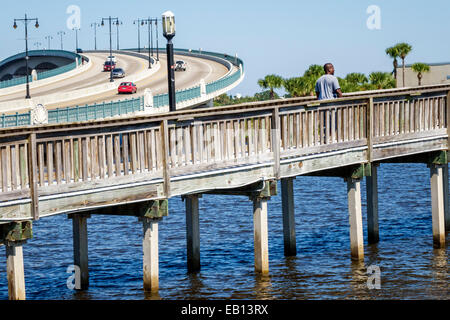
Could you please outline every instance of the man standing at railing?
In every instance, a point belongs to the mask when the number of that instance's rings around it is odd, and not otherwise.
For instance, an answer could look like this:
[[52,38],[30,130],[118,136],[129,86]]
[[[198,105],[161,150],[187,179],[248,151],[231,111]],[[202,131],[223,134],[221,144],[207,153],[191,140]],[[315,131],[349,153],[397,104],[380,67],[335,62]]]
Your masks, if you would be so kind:
[[315,88],[318,100],[324,100],[338,98],[342,97],[342,92],[339,83],[338,79],[334,75],[334,71],[335,73],[334,67],[330,62],[324,65],[325,74],[317,80]]

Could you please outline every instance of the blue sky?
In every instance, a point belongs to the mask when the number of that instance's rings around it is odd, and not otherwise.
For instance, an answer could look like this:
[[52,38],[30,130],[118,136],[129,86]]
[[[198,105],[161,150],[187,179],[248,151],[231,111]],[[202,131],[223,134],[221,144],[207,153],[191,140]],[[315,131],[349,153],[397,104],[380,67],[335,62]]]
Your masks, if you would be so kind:
[[[24,26],[19,23],[16,31],[12,27],[14,18],[22,18],[26,12],[31,17],[39,17],[40,29],[30,28],[30,48],[35,49],[34,43],[41,42],[43,47],[48,45],[45,36],[52,35],[52,48],[59,48],[60,42],[56,33],[60,30],[65,30],[64,47],[71,50],[75,48],[75,32],[67,29],[66,22],[70,15],[66,11],[71,4],[81,8],[81,30],[79,34],[79,46],[84,49],[94,49],[94,31],[90,24],[110,15],[121,19],[124,24],[120,30],[121,47],[137,47],[137,29],[132,21],[139,18],[160,17],[162,12],[172,10],[176,17],[177,34],[174,40],[175,47],[198,49],[235,54],[242,58],[246,65],[246,80],[230,93],[252,94],[261,91],[256,81],[268,74],[277,74],[283,77],[300,76],[309,65],[331,62],[335,65],[337,77],[352,72],[392,71],[392,61],[385,55],[385,48],[400,42],[409,42],[413,47],[413,51],[407,58],[407,63],[422,62],[450,62],[450,43],[446,34],[450,29],[450,0],[421,1],[417,0],[324,0],[318,1],[290,0],[228,1],[202,0],[145,1],[141,0],[111,1],[97,0],[69,0],[17,0],[3,3],[0,13],[1,40],[0,60],[24,50]],[[366,11],[371,4],[380,7],[381,30],[369,30],[366,23],[370,15]],[[98,29],[98,48],[109,48],[108,28]],[[147,41],[146,29],[141,29],[141,42]],[[165,46],[165,39],[160,35],[160,46]]]

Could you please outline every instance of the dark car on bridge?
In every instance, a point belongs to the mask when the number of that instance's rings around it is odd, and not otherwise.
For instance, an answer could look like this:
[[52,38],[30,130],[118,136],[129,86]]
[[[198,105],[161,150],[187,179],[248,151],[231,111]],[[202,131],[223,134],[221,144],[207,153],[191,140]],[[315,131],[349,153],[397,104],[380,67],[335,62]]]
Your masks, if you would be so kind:
[[105,61],[104,66],[104,71],[110,71],[115,69],[116,65],[114,62],[110,61]]
[[137,86],[132,82],[122,82],[118,88],[118,92],[119,94],[124,93],[130,93],[132,94],[137,92]]
[[179,70],[186,71],[187,65],[187,63],[186,62],[182,60],[177,60],[179,61],[176,61],[175,67],[175,71],[181,71]]

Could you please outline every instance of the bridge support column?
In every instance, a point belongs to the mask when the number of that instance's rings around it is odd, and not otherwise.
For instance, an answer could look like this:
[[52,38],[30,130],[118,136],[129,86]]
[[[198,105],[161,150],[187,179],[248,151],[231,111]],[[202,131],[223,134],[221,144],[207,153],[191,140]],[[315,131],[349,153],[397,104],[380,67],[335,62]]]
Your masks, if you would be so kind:
[[187,262],[188,272],[193,273],[200,271],[201,266],[200,263],[200,239],[199,216],[199,201],[200,195],[189,195],[184,198],[186,202],[186,227],[187,249]]
[[450,221],[449,200],[449,171],[448,164],[445,164],[443,168],[443,178],[444,198],[444,208],[445,222],[445,226],[446,232],[450,232]]
[[88,239],[87,224],[87,220],[91,216],[88,214],[73,214],[68,217],[72,219],[73,231],[73,239],[74,261],[74,265],[78,268],[75,268],[75,272],[80,274],[75,274],[76,279],[75,284],[75,290],[84,290],[88,289],[89,285],[89,278],[88,255]]
[[23,242],[20,241],[16,242],[11,242],[7,241],[6,244],[7,270],[8,290],[9,300],[26,300],[25,281],[24,273],[23,254]]
[[349,212],[350,234],[351,256],[353,260],[364,260],[363,228],[362,221],[361,196],[360,183],[360,179],[347,178],[348,207]]
[[254,253],[255,271],[262,274],[269,274],[269,264],[268,241],[268,232],[267,209],[267,202],[268,198],[264,198],[254,197],[253,200],[253,209],[254,231]]
[[282,198],[283,227],[284,243],[284,252],[285,256],[294,256],[297,254],[296,247],[295,220],[295,210],[294,203],[293,186],[293,182],[294,178],[286,178],[281,180]]
[[377,170],[378,164],[372,164],[371,169],[371,176],[366,176],[366,184],[367,206],[367,216],[368,238],[368,243],[370,244],[379,243],[379,234],[378,211],[378,191]]
[[154,293],[158,292],[159,288],[159,234],[158,229],[159,223],[162,219],[164,217],[168,215],[168,200],[154,200],[140,206],[138,214],[139,219],[143,224],[143,283],[144,291]]
[[149,292],[157,292],[159,289],[159,259],[158,242],[159,238],[158,231],[158,224],[161,219],[157,218],[152,219],[150,218],[142,218],[143,226],[143,281],[144,291]]
[[445,203],[444,198],[444,189],[443,182],[444,170],[443,165],[437,164],[431,164],[430,167],[431,200],[432,204],[432,219],[433,241],[434,247],[441,248],[445,246],[445,211],[444,207]]
[[25,244],[27,240],[32,238],[32,222],[15,222],[10,224],[0,225],[0,240],[5,244],[6,248],[7,275],[9,300],[25,300],[26,298],[25,282],[23,258],[23,244]]

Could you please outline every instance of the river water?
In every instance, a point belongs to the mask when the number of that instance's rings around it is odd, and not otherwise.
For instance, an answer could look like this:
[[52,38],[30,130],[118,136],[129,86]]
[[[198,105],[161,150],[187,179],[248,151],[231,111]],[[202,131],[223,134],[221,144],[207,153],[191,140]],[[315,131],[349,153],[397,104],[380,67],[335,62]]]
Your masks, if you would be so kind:
[[[365,180],[361,185],[363,209],[365,256],[364,263],[353,263],[350,258],[349,228],[347,206],[346,183],[341,178],[299,177],[294,182],[296,218],[297,257],[284,257],[280,192],[269,201],[269,242],[270,276],[262,277],[254,274],[252,204],[246,197],[205,195],[200,200],[201,270],[198,274],[188,274],[186,264],[186,240],[184,204],[179,197],[169,200],[169,217],[164,218],[159,227],[160,290],[158,295],[148,296],[142,291],[142,224],[132,217],[93,216],[88,222],[90,287],[87,291],[77,292],[68,288],[68,267],[73,264],[72,225],[66,215],[45,218],[33,223],[34,238],[24,245],[24,262],[27,300],[75,300],[79,299],[106,300],[134,300],[153,299],[174,300],[197,299],[403,299],[450,299],[449,249],[433,249],[429,173],[429,169],[424,164],[382,164],[379,169],[379,209],[380,241],[377,245],[367,245],[367,238]],[[5,250],[2,246],[0,260],[0,300],[8,299]],[[369,267],[380,270],[380,289],[370,289],[368,283],[375,283],[367,272]],[[450,242],[448,233],[445,241]]]

